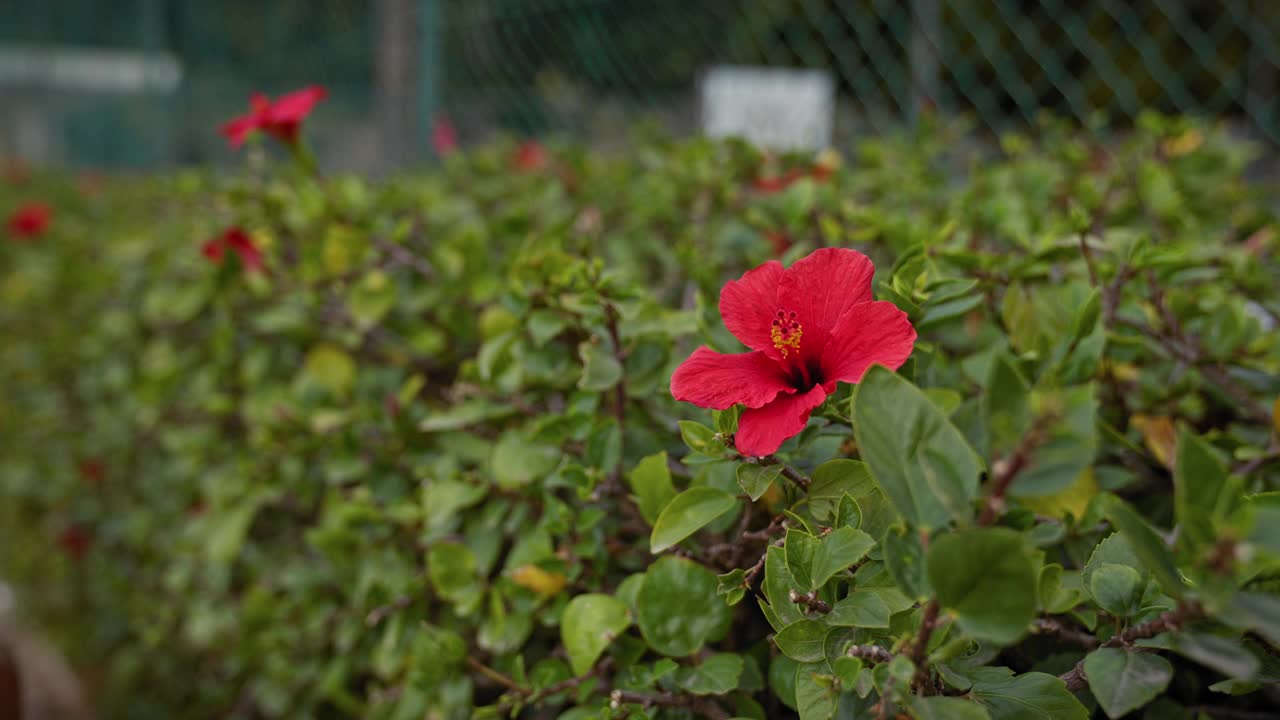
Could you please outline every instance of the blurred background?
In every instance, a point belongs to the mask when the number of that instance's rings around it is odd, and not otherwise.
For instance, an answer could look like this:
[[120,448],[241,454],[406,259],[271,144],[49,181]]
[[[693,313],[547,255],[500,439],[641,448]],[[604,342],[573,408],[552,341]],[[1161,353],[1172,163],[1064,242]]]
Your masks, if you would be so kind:
[[1215,118],[1268,146],[1272,160],[1280,143],[1280,1],[1254,0],[602,0],[0,0],[0,154],[40,164],[117,169],[146,169],[232,160],[215,128],[244,109],[251,91],[279,93],[314,82],[326,85],[332,96],[308,127],[326,164],[377,173],[431,158],[430,127],[448,117],[464,144],[501,131],[529,137],[561,132],[602,145],[619,142],[638,118],[649,117],[680,134],[697,132],[709,122],[707,75],[722,65],[819,69],[833,89],[832,143],[910,125],[924,112],[969,116],[978,131],[996,133],[1027,127],[1045,109],[1090,124],[1125,125],[1145,109]]

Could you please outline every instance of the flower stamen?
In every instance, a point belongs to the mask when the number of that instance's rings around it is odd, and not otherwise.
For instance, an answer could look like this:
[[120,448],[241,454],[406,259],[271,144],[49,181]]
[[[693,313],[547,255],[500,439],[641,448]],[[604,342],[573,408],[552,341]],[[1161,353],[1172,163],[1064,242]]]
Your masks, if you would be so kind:
[[792,350],[798,354],[802,335],[802,327],[797,319],[797,313],[793,311],[789,313],[779,310],[772,322],[770,336],[775,348],[781,351],[782,358],[787,358]]

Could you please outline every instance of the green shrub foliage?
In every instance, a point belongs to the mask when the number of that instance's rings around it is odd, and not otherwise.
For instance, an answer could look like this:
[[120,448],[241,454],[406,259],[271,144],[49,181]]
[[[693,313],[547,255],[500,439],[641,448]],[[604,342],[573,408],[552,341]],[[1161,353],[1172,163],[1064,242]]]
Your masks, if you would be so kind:
[[[104,713],[115,717],[356,718],[980,718],[1193,717],[1196,712],[1274,710],[1280,667],[1280,458],[1274,404],[1280,393],[1275,195],[1242,179],[1251,149],[1183,120],[1148,116],[1134,132],[1110,139],[1047,124],[1033,137],[1005,137],[998,152],[983,151],[950,126],[864,142],[842,160],[764,156],[743,144],[665,140],[639,131],[624,150],[602,153],[552,143],[534,164],[509,141],[450,156],[437,173],[378,181],[318,176],[296,157],[259,145],[236,178],[189,173],[161,178],[11,178],[0,190],[0,211],[37,199],[55,210],[44,235],[0,242],[0,573],[21,591],[21,609],[70,651]],[[722,283],[775,256],[788,265],[820,246],[857,247],[877,262],[873,294],[907,312],[920,337],[898,372],[873,367],[858,385],[842,385],[773,456],[746,458],[733,447],[738,410],[706,411],[671,399],[671,371],[698,345],[739,353],[716,308]],[[243,227],[258,257],[220,234]]]

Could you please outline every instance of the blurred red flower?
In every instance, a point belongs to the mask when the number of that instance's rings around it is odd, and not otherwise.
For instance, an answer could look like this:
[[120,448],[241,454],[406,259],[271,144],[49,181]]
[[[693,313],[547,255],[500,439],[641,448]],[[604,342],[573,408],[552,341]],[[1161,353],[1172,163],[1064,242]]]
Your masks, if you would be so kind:
[[75,524],[71,524],[60,533],[57,541],[62,550],[75,560],[82,560],[89,551],[92,541],[90,534],[82,526]]
[[543,169],[549,164],[550,158],[549,154],[543,145],[536,141],[530,140],[522,143],[517,149],[514,159],[515,166],[518,170],[526,172],[535,172]]
[[456,129],[448,115],[442,113],[435,116],[431,133],[432,146],[436,154],[440,156],[446,156],[457,150],[458,144]]
[[99,460],[91,458],[83,460],[78,463],[78,471],[82,479],[93,484],[101,484],[105,478],[105,465]]
[[327,90],[321,85],[313,85],[281,96],[274,101],[259,92],[250,97],[250,113],[233,119],[222,126],[221,131],[234,149],[240,147],[248,136],[255,131],[262,131],[288,144],[297,143],[301,125],[317,104],[327,96]]
[[897,370],[911,354],[917,334],[904,312],[888,301],[872,301],[873,264],[865,255],[850,249],[822,248],[784,269],[778,261],[769,261],[723,287],[719,306],[726,328],[753,351],[741,354],[721,354],[701,346],[674,371],[670,388],[675,399],[718,411],[743,404],[734,446],[745,456],[767,456],[804,428],[812,411],[834,392],[838,382],[857,383],[869,367],[878,363]]
[[47,205],[35,202],[31,202],[21,206],[12,213],[8,220],[8,230],[11,236],[18,239],[33,239],[42,235],[48,230],[52,220],[52,209]]
[[254,244],[250,235],[237,225],[227,229],[220,235],[205,242],[201,250],[204,256],[215,264],[221,263],[227,250],[234,252],[247,271],[265,272],[265,267],[261,251]]

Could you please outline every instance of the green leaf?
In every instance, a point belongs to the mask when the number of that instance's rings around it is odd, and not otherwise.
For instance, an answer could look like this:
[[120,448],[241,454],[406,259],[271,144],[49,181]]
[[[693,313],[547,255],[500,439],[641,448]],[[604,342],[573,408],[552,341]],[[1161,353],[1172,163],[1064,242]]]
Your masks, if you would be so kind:
[[1109,718],[1119,718],[1147,704],[1165,690],[1173,675],[1172,667],[1168,661],[1154,653],[1144,653],[1116,648],[1101,648],[1085,656],[1084,667],[1090,690]]
[[1273,647],[1280,648],[1280,597],[1262,592],[1239,592],[1232,598],[1226,611],[1217,615],[1218,619],[1234,627],[1253,630],[1267,640]]
[[1020,534],[1006,528],[988,528],[964,531],[940,536],[931,543],[927,555],[928,579],[942,606],[957,612],[960,627],[974,637],[1000,644],[1010,644],[1022,636],[1035,616],[1037,601],[1037,576]]
[[891,614],[890,609],[880,595],[874,592],[860,590],[833,604],[831,612],[823,618],[829,625],[865,628],[888,628]]
[[691,421],[679,421],[678,425],[682,439],[687,446],[696,453],[714,456],[722,455],[726,449],[723,443],[716,439],[716,432],[708,427],[699,423]]
[[844,496],[849,495],[858,505],[861,517],[858,527],[876,538],[882,536],[886,529],[898,521],[900,517],[872,477],[865,463],[853,460],[839,459],[820,464],[813,472],[807,496],[811,512],[818,521],[826,521],[834,517]]
[[974,701],[959,698],[936,696],[923,697],[914,695],[909,698],[907,709],[911,717],[915,720],[990,720],[990,716],[985,707]]
[[1177,454],[1174,470],[1174,500],[1176,517],[1182,533],[1192,548],[1210,545],[1217,540],[1218,534],[1215,530],[1215,521],[1226,515],[1231,508],[1223,507],[1227,485],[1227,472],[1217,456],[1206,442],[1183,426],[1180,430],[1176,446]]
[[809,586],[811,590],[816,590],[826,583],[830,578],[862,559],[876,544],[873,538],[865,532],[848,527],[839,527],[822,539],[813,558]]
[[783,466],[779,465],[762,466],[752,463],[742,463],[737,468],[737,481],[742,488],[754,502],[764,495],[772,484],[781,473]]
[[543,308],[530,311],[527,321],[527,327],[530,336],[535,346],[543,346],[567,327],[569,323],[568,317],[557,311]]
[[1150,527],[1143,518],[1126,503],[1118,498],[1112,496],[1106,498],[1105,513],[1114,526],[1127,538],[1133,551],[1149,571],[1165,593],[1175,598],[1182,597],[1184,589],[1180,573],[1177,568],[1172,554],[1155,530]]
[[830,628],[818,620],[805,619],[786,626],[774,637],[775,644],[785,655],[799,662],[817,662],[825,659],[824,641]]
[[621,380],[624,370],[606,343],[582,342],[579,347],[579,352],[583,365],[583,372],[578,384],[579,389],[598,392],[612,388]]
[[804,531],[793,528],[787,530],[784,544],[787,566],[792,578],[800,588],[806,590],[810,589],[813,575],[813,563],[820,545],[819,540]]
[[744,668],[744,661],[741,655],[729,653],[721,653],[709,656],[693,667],[683,668],[677,671],[676,684],[681,688],[695,695],[723,694],[736,689]]
[[612,596],[600,594],[583,594],[575,597],[566,604],[561,615],[561,637],[574,674],[581,675],[591,669],[600,655],[617,636],[628,628],[631,621],[626,605]]
[[696,486],[688,489],[675,496],[663,509],[655,521],[650,540],[650,552],[657,554],[677,544],[717,518],[735,508],[738,501],[734,496],[722,490],[706,486]]
[[672,483],[667,454],[663,451],[646,457],[639,462],[628,476],[628,481],[642,516],[652,527],[664,507],[677,495]]
[[672,657],[682,657],[696,653],[706,643],[720,639],[727,631],[730,615],[728,606],[717,596],[717,579],[710,571],[691,561],[665,555],[648,568],[636,598],[638,626],[644,639],[655,652]]
[[784,548],[769,546],[766,552],[765,576],[763,583],[766,598],[770,606],[782,625],[786,625],[801,619],[803,615],[798,607],[790,599],[791,591],[804,592],[805,588],[799,586],[789,570]]
[[494,479],[500,487],[511,489],[521,488],[551,473],[559,463],[560,453],[556,447],[535,442],[519,431],[509,431],[503,434],[493,449],[491,460],[491,467]]
[[1101,311],[1101,295],[1099,289],[1093,288],[1085,301],[1078,307],[1073,318],[1070,339],[1070,343],[1078,343],[1092,333],[1100,317]]
[[746,581],[745,571],[739,567],[727,573],[717,576],[718,583],[717,594],[725,598],[725,602],[731,606],[738,604],[745,596],[747,588],[745,587]]
[[1192,660],[1238,680],[1250,681],[1255,678],[1261,667],[1258,657],[1244,647],[1239,639],[1225,637],[1203,633],[1182,632],[1168,634],[1170,649]]
[[882,366],[873,366],[856,386],[853,404],[853,414],[857,444],[876,481],[898,511],[911,525],[926,528],[942,527],[952,522],[966,524],[971,521],[981,466],[976,454],[961,434],[920,390],[903,378]]
[[1101,608],[1118,617],[1128,617],[1138,612],[1141,606],[1144,582],[1139,572],[1128,566],[1109,563],[1105,563],[1092,572],[1090,592]]
[[918,599],[929,596],[931,592],[926,574],[924,551],[919,535],[908,529],[904,535],[891,530],[883,536],[883,556],[886,570],[900,589],[911,597]]
[[469,548],[460,543],[442,542],[431,546],[427,554],[429,576],[436,591],[441,597],[458,606],[465,606],[479,599],[480,591],[475,557]]
[[820,672],[821,665],[801,665],[797,670],[795,678],[796,709],[801,720],[830,720],[835,712],[839,696],[830,682],[819,682],[820,678],[826,679]]
[[985,706],[992,720],[1088,720],[1089,712],[1058,677],[1043,673],[1031,672],[1015,676],[994,677],[975,681],[970,691],[971,695]]
[[840,500],[833,523],[833,527],[850,527],[856,529],[860,529],[862,524],[862,512],[860,507],[856,500],[846,492]]
[[303,381],[325,389],[335,395],[345,395],[355,381],[357,368],[354,360],[342,349],[332,345],[319,345],[307,354],[302,371]]

